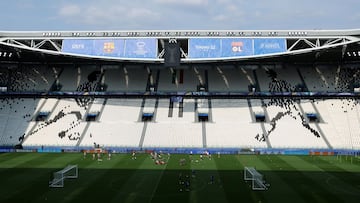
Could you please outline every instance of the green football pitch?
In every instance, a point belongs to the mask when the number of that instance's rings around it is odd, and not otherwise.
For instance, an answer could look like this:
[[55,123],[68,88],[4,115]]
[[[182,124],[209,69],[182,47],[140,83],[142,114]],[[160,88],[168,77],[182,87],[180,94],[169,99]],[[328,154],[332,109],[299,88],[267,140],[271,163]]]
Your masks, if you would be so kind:
[[[81,153],[63,153],[59,154],[45,153],[2,153],[0,157],[0,202],[52,202],[111,202],[124,203],[137,202],[141,203],[148,202],[204,202],[208,203],[213,202],[221,203],[226,202],[332,202],[360,202],[360,161],[359,157],[333,156],[298,156],[276,155],[222,155],[218,158],[216,154],[210,159],[200,160],[199,155],[193,155],[191,162],[189,155],[174,154],[162,156],[168,162],[163,165],[156,165],[148,154],[138,154],[136,160],[132,159],[130,154],[114,154],[110,160],[103,156],[103,161],[93,160],[91,154],[84,158]],[[79,169],[79,175],[77,179],[66,179],[63,188],[49,188],[48,184],[54,172],[62,169],[70,164],[77,164]],[[243,180],[244,166],[251,166],[256,168],[270,185],[267,191],[252,191],[250,183]],[[183,179],[187,179],[190,183],[188,192],[179,182],[179,174]],[[184,166],[179,164],[180,159],[186,159]],[[211,184],[211,176],[215,178]]]

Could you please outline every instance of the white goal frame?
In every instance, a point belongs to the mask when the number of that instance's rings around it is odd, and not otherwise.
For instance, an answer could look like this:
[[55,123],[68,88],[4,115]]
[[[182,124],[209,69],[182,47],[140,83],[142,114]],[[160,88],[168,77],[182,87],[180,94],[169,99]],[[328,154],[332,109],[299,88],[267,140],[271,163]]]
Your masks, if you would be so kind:
[[252,190],[267,190],[269,185],[270,184],[265,183],[265,182],[263,179],[263,175],[258,172],[254,167],[244,167],[244,180],[247,181],[251,181],[251,184]]
[[52,179],[49,183],[49,187],[57,188],[61,188],[64,187],[64,180],[67,179],[74,179],[78,178],[78,166],[76,165],[69,165],[60,171],[54,172],[53,177],[53,181]]

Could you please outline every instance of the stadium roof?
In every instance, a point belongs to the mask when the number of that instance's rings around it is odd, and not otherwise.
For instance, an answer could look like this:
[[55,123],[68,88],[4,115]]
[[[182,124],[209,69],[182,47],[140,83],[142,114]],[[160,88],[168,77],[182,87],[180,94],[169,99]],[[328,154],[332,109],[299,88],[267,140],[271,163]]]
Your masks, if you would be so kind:
[[3,63],[8,62],[85,62],[132,63],[136,62],[145,63],[164,63],[165,44],[170,41],[179,44],[181,51],[181,63],[230,62],[236,62],[293,61],[319,62],[324,61],[358,61],[360,54],[359,42],[360,38],[360,29],[351,29],[349,30],[203,30],[199,31],[191,30],[174,30],[114,31],[11,31],[0,31],[0,59]]

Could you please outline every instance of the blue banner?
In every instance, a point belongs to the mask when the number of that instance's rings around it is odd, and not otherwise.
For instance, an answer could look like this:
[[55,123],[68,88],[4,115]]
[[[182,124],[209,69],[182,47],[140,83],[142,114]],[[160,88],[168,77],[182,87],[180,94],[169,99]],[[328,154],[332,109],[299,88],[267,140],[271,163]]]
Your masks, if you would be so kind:
[[255,53],[253,54],[258,55],[269,54],[286,52],[287,48],[286,43],[286,39],[282,38],[262,38],[264,39],[259,38],[258,39],[254,39],[254,47]]
[[189,39],[188,54],[189,58],[225,58],[234,57],[251,56],[269,54],[286,52],[287,48],[286,43],[286,39],[282,38],[193,38]]
[[125,50],[124,57],[127,58],[149,58],[153,59],[157,57],[157,48],[156,50],[157,44],[157,40],[153,38],[146,38],[142,39],[126,39],[125,42]]
[[221,48],[222,46],[221,53],[221,57],[226,57],[245,56],[250,56],[254,55],[253,46],[253,41],[252,39],[244,38],[228,38],[220,40],[222,43]]
[[217,58],[221,57],[221,39],[217,38],[193,38],[188,40],[188,54],[189,58]]
[[189,48],[188,52],[189,54],[189,58],[223,58],[241,56],[249,56],[254,55],[253,46],[253,39],[243,38],[223,38],[225,39],[217,38],[194,38],[189,40]]
[[157,58],[157,40],[155,39],[100,39],[64,39],[62,45],[62,52],[74,54],[80,54],[90,56],[101,56],[121,58],[148,58],[153,59]]
[[62,43],[62,52],[77,54],[90,55],[92,55],[93,49],[93,40],[81,39],[64,39]]
[[92,55],[97,56],[119,57],[123,57],[124,55],[124,40],[114,39],[103,39],[99,40],[93,40],[93,51]]

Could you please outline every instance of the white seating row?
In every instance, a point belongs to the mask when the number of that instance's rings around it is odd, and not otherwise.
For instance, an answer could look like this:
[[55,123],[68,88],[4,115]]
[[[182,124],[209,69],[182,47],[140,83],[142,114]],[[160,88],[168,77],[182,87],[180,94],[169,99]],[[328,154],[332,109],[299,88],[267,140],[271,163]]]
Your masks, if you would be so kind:
[[[178,102],[174,103],[173,115],[169,117],[169,107],[170,99],[159,99],[155,120],[145,123],[140,121],[142,99],[108,99],[104,107],[104,99],[96,99],[89,109],[79,106],[74,99],[25,99],[18,102],[10,101],[12,106],[3,100],[6,104],[0,112],[0,145],[14,145],[19,143],[19,137],[25,134],[24,146],[78,146],[91,146],[95,143],[107,146],[138,147],[197,147],[228,147],[251,148],[326,148],[330,146],[337,149],[360,149],[360,106],[352,100],[337,100],[333,99],[316,101],[313,105],[309,100],[302,101],[300,105],[294,103],[290,110],[276,105],[269,105],[262,107],[262,101],[254,99],[251,100],[252,112],[249,108],[247,99],[211,99],[212,108],[208,110],[212,117],[211,121],[206,123],[197,122],[195,108],[196,101],[192,99],[184,99],[183,116],[179,116]],[[318,112],[321,118],[321,122],[317,124],[309,123],[311,128],[322,131],[324,137],[317,137],[309,129],[305,128],[299,115],[301,107],[305,113]],[[268,122],[262,124],[255,122],[253,112],[266,110],[267,121],[270,121],[280,113],[286,114],[276,121],[276,127],[272,130],[273,124]],[[85,116],[86,112],[101,111],[101,118],[94,122],[85,122]],[[34,115],[41,111],[50,111],[47,121],[34,121]],[[254,137],[264,133],[271,131],[266,142],[260,141]],[[144,108],[151,108],[155,106],[156,99],[147,99]],[[209,107],[207,99],[197,101],[200,107]],[[59,136],[59,132],[65,132],[63,137]],[[270,102],[265,100],[265,104]],[[63,115],[59,117],[61,111]]]

